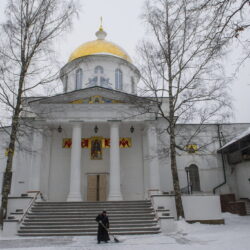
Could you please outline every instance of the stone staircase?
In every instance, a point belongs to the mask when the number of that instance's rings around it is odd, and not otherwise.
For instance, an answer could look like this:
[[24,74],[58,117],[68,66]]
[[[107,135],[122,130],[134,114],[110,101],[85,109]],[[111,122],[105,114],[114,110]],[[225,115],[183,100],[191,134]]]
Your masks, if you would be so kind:
[[97,231],[97,223],[95,220],[97,214],[104,210],[106,210],[108,214],[110,223],[110,232],[116,235],[147,234],[155,234],[160,233],[160,229],[155,218],[155,214],[150,201],[107,201],[105,202],[36,202],[26,216],[18,232],[18,236],[64,236],[87,235],[96,235]]
[[250,200],[248,199],[240,199],[241,202],[242,200],[245,204],[246,211],[246,215],[250,215]]

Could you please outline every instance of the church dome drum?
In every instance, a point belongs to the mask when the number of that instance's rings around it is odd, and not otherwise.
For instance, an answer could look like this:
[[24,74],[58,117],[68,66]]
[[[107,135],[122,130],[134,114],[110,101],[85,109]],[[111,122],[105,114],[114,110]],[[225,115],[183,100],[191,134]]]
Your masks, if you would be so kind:
[[68,92],[95,86],[99,86],[132,94],[137,94],[136,86],[140,78],[140,74],[137,68],[132,63],[132,61],[128,54],[119,46],[109,41],[105,40],[107,34],[102,27],[96,32],[97,39],[93,41],[87,42],[78,47],[70,56],[68,62],[61,70],[60,76],[63,83],[64,92]]

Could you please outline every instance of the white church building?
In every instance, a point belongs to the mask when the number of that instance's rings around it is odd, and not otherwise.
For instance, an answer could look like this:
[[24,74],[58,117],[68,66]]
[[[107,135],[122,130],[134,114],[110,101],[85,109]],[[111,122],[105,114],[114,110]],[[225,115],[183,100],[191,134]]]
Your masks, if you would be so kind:
[[[19,197],[23,194],[32,191],[40,191],[46,201],[62,202],[83,201],[116,201],[143,200],[152,198],[154,204],[168,206],[174,216],[176,215],[174,203],[172,178],[168,148],[169,142],[169,136],[166,131],[167,126],[166,121],[157,115],[157,106],[154,99],[137,96],[137,85],[140,79],[140,73],[127,53],[121,48],[115,44],[106,40],[106,32],[101,28],[96,33],[97,39],[83,44],[72,53],[67,64],[61,69],[60,76],[63,86],[64,92],[51,97],[36,97],[24,98],[23,105],[26,111],[22,113],[23,126],[28,125],[19,140],[14,156],[12,185],[10,197]],[[250,124],[209,124],[187,146],[189,152],[178,152],[177,162],[180,185],[183,191],[183,201],[185,213],[189,220],[221,220],[219,194],[234,193],[237,198],[250,198],[250,173],[249,158],[246,157],[244,163],[229,163],[226,155],[222,156],[220,149],[224,144],[249,128]],[[5,130],[1,130],[0,167],[1,177],[4,171],[6,159],[5,152],[8,140]],[[178,124],[178,128],[183,136],[178,136],[177,140],[181,142],[185,136],[192,133],[199,125]],[[197,150],[202,143],[210,141],[202,150]],[[145,111],[150,107],[150,112]]]

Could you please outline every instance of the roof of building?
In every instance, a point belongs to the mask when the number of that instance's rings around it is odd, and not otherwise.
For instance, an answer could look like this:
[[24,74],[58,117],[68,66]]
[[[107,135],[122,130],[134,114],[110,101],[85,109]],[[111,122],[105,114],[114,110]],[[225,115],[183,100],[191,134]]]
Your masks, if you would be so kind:
[[131,59],[125,50],[124,50],[119,46],[114,43],[105,40],[107,33],[103,30],[102,25],[99,30],[96,32],[97,40],[90,41],[83,44],[73,51],[69,58],[69,62],[70,62],[78,58],[91,55],[102,54],[106,54],[111,55],[122,58],[123,59],[131,63],[133,63]]
[[29,104],[34,103],[46,103],[51,102],[51,103],[59,101],[64,101],[68,98],[73,100],[74,99],[75,99],[77,95],[80,95],[83,99],[84,95],[88,96],[90,91],[95,91],[96,96],[97,94],[104,95],[108,93],[112,93],[113,96],[120,97],[128,102],[132,101],[131,102],[131,104],[135,104],[135,103],[139,104],[139,102],[151,102],[156,104],[158,102],[157,101],[151,98],[143,97],[128,93],[117,90],[107,88],[99,86],[91,86],[93,87],[83,88],[85,89],[74,90],[70,92],[57,94],[58,95],[43,97],[35,99],[34,98],[28,101]]
[[250,135],[250,126],[249,128],[240,134],[235,137],[230,141],[227,143],[222,147],[217,151],[220,152],[224,150],[233,144],[237,142]]

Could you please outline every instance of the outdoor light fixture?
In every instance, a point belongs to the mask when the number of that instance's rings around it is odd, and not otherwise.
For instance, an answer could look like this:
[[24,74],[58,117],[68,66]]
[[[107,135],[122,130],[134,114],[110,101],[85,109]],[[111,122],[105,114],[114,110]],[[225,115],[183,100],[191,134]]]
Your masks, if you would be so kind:
[[135,129],[134,128],[132,125],[130,128],[130,132],[133,133]]
[[97,133],[99,129],[97,126],[97,124],[94,128],[94,132]]
[[60,134],[62,132],[62,128],[60,124],[57,130]]

